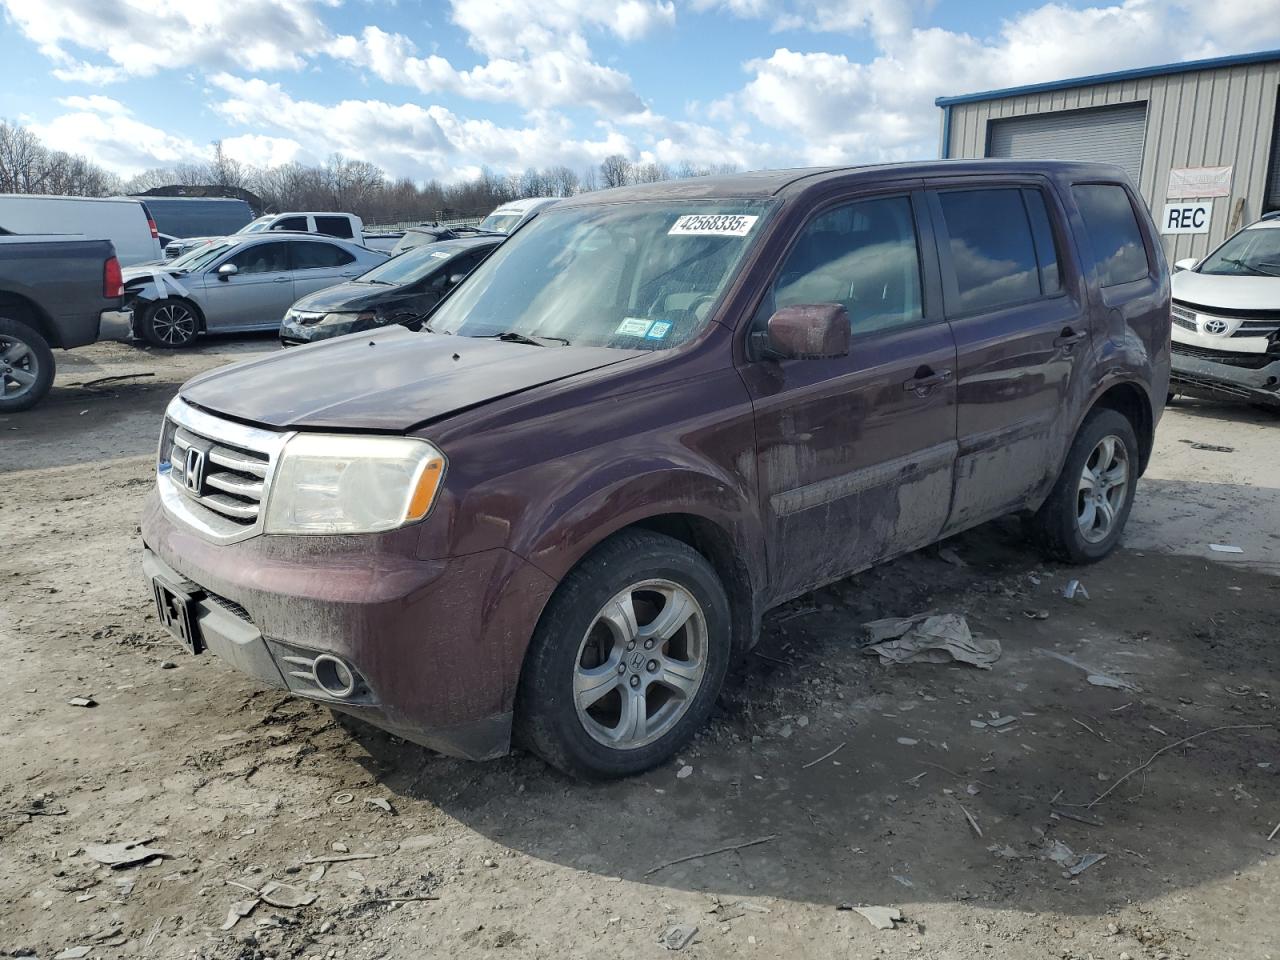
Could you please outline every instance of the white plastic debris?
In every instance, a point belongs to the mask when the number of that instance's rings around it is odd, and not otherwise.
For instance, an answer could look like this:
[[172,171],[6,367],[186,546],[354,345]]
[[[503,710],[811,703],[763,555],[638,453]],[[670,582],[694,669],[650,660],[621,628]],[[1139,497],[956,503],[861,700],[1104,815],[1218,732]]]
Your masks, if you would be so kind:
[[1244,550],[1237,546],[1212,543],[1208,545],[1211,551],[1222,553],[1233,554],[1243,554]]
[[988,670],[1002,653],[999,640],[972,636],[964,616],[952,613],[937,615],[925,613],[906,618],[892,618],[868,622],[863,625],[870,639],[863,652],[879,655],[882,664],[923,662],[930,663],[962,662]]
[[895,922],[901,922],[903,918],[899,908],[875,906],[855,907],[854,911],[861,915],[877,929],[882,930],[893,930]]
[[1078,596],[1086,600],[1090,599],[1088,591],[1078,579],[1073,579],[1067,583],[1063,589],[1062,594],[1065,599],[1073,599]]

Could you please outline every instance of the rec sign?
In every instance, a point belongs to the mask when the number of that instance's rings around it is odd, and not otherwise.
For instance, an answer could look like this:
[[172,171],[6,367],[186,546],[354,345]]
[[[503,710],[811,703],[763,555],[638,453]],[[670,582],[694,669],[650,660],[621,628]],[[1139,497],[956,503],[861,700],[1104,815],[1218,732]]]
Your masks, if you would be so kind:
[[1193,203],[1166,203],[1160,223],[1160,234],[1203,234],[1208,232],[1212,216],[1213,201],[1204,201]]

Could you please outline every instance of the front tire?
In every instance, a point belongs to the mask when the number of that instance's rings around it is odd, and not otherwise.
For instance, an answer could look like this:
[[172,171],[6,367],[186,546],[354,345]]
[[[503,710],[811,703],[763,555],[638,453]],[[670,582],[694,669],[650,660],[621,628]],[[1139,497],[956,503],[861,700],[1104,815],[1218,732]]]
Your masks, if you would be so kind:
[[1058,480],[1049,496],[1031,520],[1031,529],[1041,548],[1049,557],[1077,564],[1097,562],[1109,554],[1119,542],[1133,502],[1139,463],[1139,451],[1135,432],[1128,418],[1113,409],[1101,408],[1093,411],[1086,417],[1071,447]]
[[607,540],[566,576],[549,603],[535,631],[523,669],[516,701],[516,737],[551,765],[568,774],[593,780],[631,776],[660,764],[685,745],[707,721],[723,683],[732,650],[732,629],[727,596],[716,572],[702,555],[678,540],[648,531],[628,531]]
[[152,303],[146,307],[141,320],[140,331],[145,339],[154,346],[166,349],[179,349],[191,346],[198,336],[200,321],[195,309],[188,303],[179,299],[166,299]]
[[55,371],[55,363],[52,351],[44,337],[28,324],[0,315],[0,414],[14,413],[30,409],[48,393],[53,382]]

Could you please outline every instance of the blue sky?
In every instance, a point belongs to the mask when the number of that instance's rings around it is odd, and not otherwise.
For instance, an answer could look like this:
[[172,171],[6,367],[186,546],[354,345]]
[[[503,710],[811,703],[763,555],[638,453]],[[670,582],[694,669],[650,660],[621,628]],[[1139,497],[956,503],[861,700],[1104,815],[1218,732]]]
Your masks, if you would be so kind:
[[936,154],[938,123],[934,97],[1149,64],[1280,47],[1280,0],[1223,6],[1185,0],[1129,0],[1112,4],[863,0],[258,0],[231,3],[160,0],[0,0],[0,117],[28,124],[52,146],[88,156],[122,175],[207,158],[215,138],[237,159],[260,165],[320,161],[333,152],[374,162],[395,177],[456,179],[486,167],[502,173],[558,164],[582,169],[615,152],[640,162],[734,163],[742,168],[920,158]]

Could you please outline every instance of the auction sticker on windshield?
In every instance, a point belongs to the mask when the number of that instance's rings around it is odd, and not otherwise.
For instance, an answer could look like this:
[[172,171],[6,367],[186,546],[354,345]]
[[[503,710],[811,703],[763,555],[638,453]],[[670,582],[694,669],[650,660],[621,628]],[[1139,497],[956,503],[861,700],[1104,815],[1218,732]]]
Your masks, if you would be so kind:
[[685,215],[678,218],[669,231],[669,235],[701,235],[742,237],[748,234],[759,217],[755,215]]

